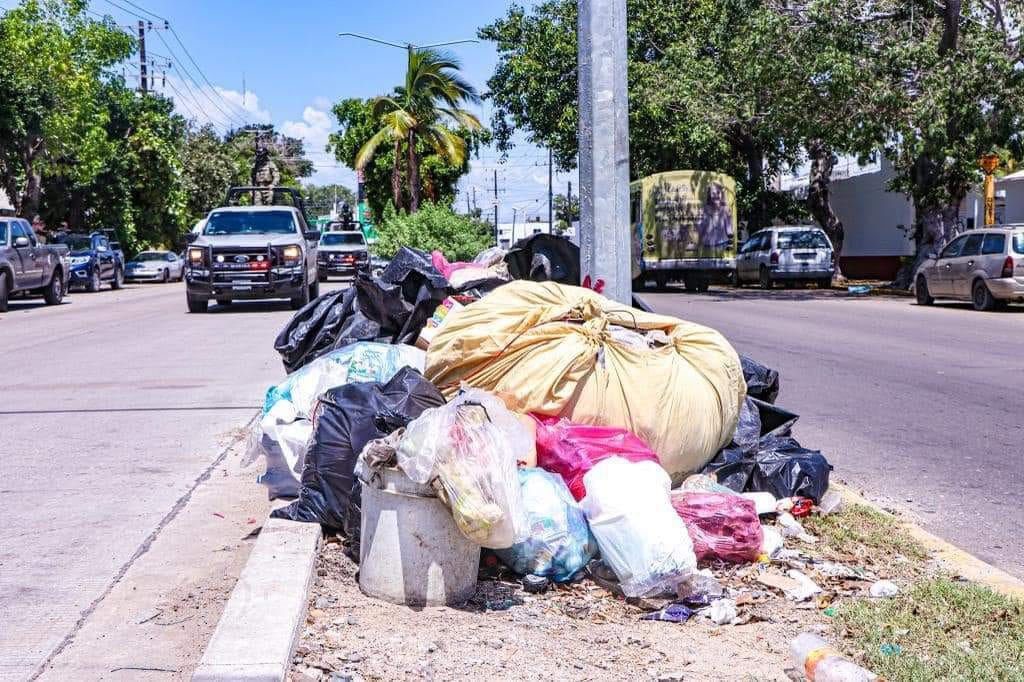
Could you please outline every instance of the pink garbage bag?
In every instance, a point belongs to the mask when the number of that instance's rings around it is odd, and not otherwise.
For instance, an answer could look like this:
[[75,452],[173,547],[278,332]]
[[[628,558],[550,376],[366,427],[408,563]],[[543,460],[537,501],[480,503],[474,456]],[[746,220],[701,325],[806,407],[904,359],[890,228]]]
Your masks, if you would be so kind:
[[562,476],[576,500],[580,501],[587,495],[583,480],[585,474],[593,468],[596,463],[613,456],[618,456],[632,462],[651,461],[660,464],[658,456],[639,438],[628,430],[612,427],[577,424],[563,418],[536,415],[532,415],[537,423],[536,443],[537,447],[537,466]]
[[736,563],[754,562],[761,552],[763,533],[754,502],[748,499],[732,494],[679,491],[674,491],[671,495],[672,505],[684,522],[693,542],[694,550],[698,560],[715,559]]
[[452,274],[457,271],[468,268],[480,268],[480,266],[471,262],[448,262],[442,252],[436,250],[431,253],[432,264],[446,279],[450,279]]

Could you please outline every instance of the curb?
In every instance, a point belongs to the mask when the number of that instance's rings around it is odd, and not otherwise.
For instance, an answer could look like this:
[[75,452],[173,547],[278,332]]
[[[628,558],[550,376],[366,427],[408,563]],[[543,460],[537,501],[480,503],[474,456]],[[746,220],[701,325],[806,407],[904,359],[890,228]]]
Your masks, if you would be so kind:
[[995,567],[925,530],[914,523],[893,515],[844,484],[837,482],[830,482],[830,489],[836,490],[849,503],[867,506],[896,520],[899,525],[938,559],[952,568],[961,576],[972,582],[985,586],[1002,595],[1024,601],[1024,582],[999,568]]
[[285,680],[297,640],[305,619],[309,592],[314,576],[315,560],[322,534],[320,524],[295,522],[281,519],[269,518],[263,527],[199,664],[191,678],[193,682],[218,682],[232,680],[263,682],[279,682]]

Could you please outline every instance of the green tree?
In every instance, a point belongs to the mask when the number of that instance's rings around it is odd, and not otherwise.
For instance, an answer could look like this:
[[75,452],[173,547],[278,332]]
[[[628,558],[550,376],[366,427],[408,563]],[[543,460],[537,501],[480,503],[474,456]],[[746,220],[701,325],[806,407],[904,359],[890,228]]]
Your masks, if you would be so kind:
[[419,209],[422,195],[420,147],[424,145],[451,166],[460,166],[467,160],[467,144],[465,138],[441,122],[446,119],[458,127],[475,133],[483,129],[477,117],[460,106],[465,102],[479,103],[479,97],[474,87],[460,76],[460,61],[450,55],[429,49],[419,50],[409,49],[405,85],[396,88],[392,96],[382,96],[372,100],[373,112],[378,121],[378,128],[358,151],[354,162],[357,169],[364,170],[382,145],[390,144],[393,155],[391,180],[392,200],[397,209],[403,208],[401,160],[403,147],[405,151],[405,170],[409,193],[409,209],[413,213]]
[[[344,99],[334,106],[333,113],[339,124],[340,130],[329,137],[328,150],[333,152],[337,160],[353,168],[357,167],[356,157],[367,142],[380,128],[380,117],[374,113],[372,100]],[[393,171],[397,164],[399,171],[399,196],[408,196],[409,192],[402,151],[396,156],[393,148],[381,147],[363,169],[365,197],[374,222],[379,223],[388,205],[394,206]],[[417,145],[423,191],[428,202],[449,205],[454,199],[458,180],[469,171],[469,152],[459,164],[454,164],[447,158],[437,154],[435,150],[420,139]],[[458,127],[455,132],[464,142],[468,151],[474,153],[491,138],[487,130],[474,131]]]
[[86,16],[86,0],[25,0],[22,5],[5,13],[0,19],[0,183],[20,215],[32,220],[40,208],[44,175],[62,175],[77,184],[85,184],[94,179],[113,152],[113,146],[105,131],[108,115],[101,103],[102,71],[127,57],[133,49],[133,40],[111,23],[91,20]]
[[313,213],[319,212],[324,213],[330,210],[336,201],[346,203],[355,211],[357,200],[355,193],[348,187],[336,184],[319,185],[311,184],[303,184],[303,193],[306,206]]
[[183,168],[183,180],[187,201],[187,221],[194,224],[222,202],[228,189],[237,178],[236,159],[232,149],[219,136],[212,125],[208,124],[198,128],[190,127],[181,153]]
[[256,137],[257,133],[265,139],[272,160],[280,172],[282,185],[297,189],[301,188],[301,179],[311,176],[314,170],[313,164],[305,155],[304,142],[300,139],[286,136],[276,131],[271,124],[260,124],[230,131],[225,135],[225,142],[234,161],[235,170],[232,185],[243,186],[251,184],[251,174],[256,152]]
[[385,257],[391,258],[403,245],[429,252],[435,250],[441,251],[449,260],[456,261],[472,260],[480,251],[494,245],[493,228],[488,224],[472,218],[454,213],[448,206],[427,202],[415,213],[396,212],[389,204],[378,227],[379,240],[375,246],[376,252]]
[[556,220],[554,228],[558,233],[563,233],[571,226],[573,222],[579,220],[580,212],[579,196],[574,196],[569,198],[562,194],[556,194],[553,199],[553,207]]

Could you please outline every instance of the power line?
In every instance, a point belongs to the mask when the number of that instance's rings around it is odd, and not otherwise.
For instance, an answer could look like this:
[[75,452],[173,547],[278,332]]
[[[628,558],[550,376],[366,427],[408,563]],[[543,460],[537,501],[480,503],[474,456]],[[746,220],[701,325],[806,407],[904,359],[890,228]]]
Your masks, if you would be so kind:
[[[196,85],[200,92],[208,102],[229,121],[232,121],[242,127],[246,125],[247,121],[224,111],[210,95],[208,91],[199,85],[188,69],[182,64],[181,60],[177,60],[175,66],[179,72],[184,72]],[[173,54],[175,54],[171,47],[158,31],[157,36],[167,49]],[[216,88],[211,87],[214,92],[218,94]]]
[[[173,26],[168,23],[169,29],[172,35],[185,53],[189,60],[199,73],[202,78],[207,85],[217,93],[216,87],[211,83],[183,43]],[[249,113],[242,107],[236,104],[236,108],[241,111],[246,115]],[[222,99],[230,105],[233,104],[222,96]]]

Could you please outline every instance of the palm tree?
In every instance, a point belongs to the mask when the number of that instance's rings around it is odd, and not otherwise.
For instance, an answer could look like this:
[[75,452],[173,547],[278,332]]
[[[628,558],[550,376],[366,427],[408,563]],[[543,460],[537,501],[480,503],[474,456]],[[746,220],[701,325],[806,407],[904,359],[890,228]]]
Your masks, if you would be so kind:
[[410,194],[409,212],[418,211],[422,194],[419,156],[416,143],[423,141],[440,157],[452,165],[459,166],[466,162],[466,142],[456,131],[444,124],[446,120],[461,128],[478,131],[483,128],[477,117],[460,106],[464,103],[478,103],[480,98],[475,88],[459,75],[461,63],[450,54],[429,49],[409,49],[405,84],[395,89],[394,95],[378,97],[373,102],[374,115],[380,118],[382,126],[362,147],[356,157],[356,167],[361,170],[369,163],[380,146],[387,141],[392,143],[395,158],[392,173],[392,193],[396,208],[403,207],[401,182],[402,148],[405,144],[405,162]]

